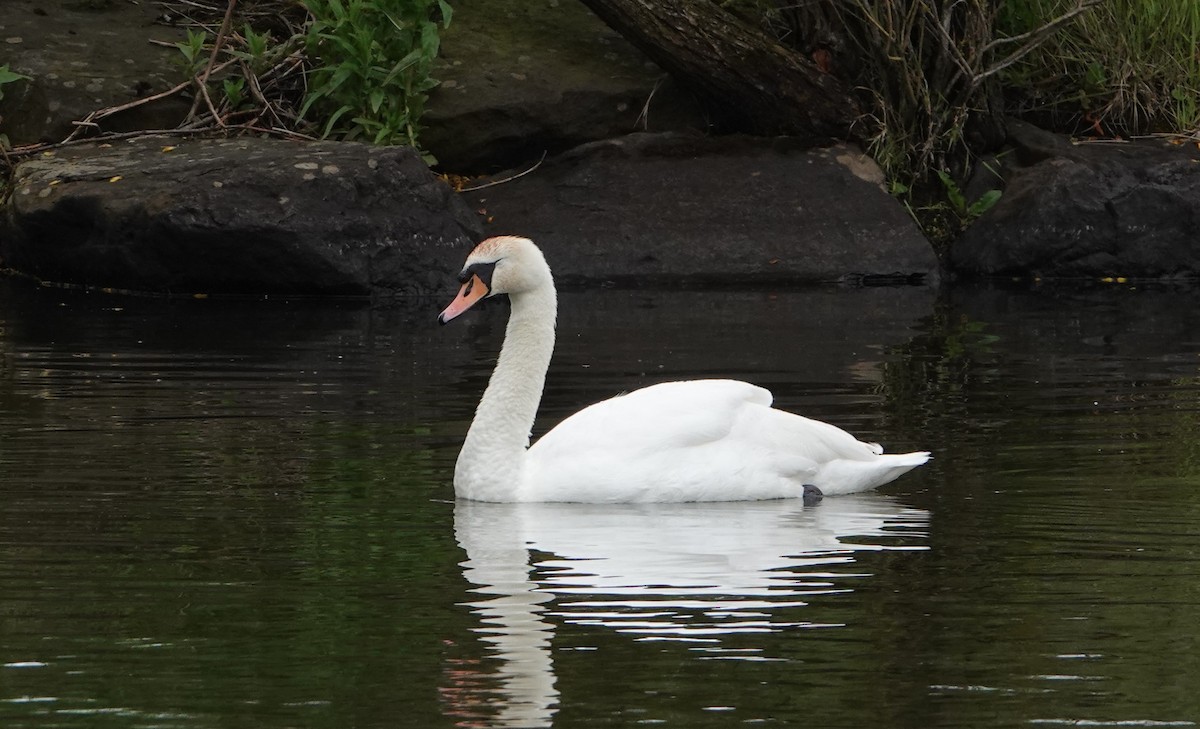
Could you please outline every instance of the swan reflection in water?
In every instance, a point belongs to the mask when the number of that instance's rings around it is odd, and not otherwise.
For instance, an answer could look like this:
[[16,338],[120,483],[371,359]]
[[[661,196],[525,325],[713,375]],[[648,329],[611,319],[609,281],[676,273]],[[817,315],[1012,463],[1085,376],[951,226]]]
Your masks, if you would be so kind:
[[[500,664],[491,678],[489,725],[512,727],[550,726],[558,701],[550,640],[557,624],[602,625],[641,641],[681,641],[710,658],[772,660],[766,648],[722,647],[722,636],[829,626],[800,620],[797,609],[818,597],[853,591],[853,579],[871,576],[854,568],[856,551],[923,550],[929,514],[875,493],[831,497],[809,507],[798,499],[751,502],[648,504],[489,503],[460,501],[455,506],[455,537],[465,551],[464,576],[482,599],[467,604],[481,621],[477,631]],[[468,708],[452,706],[451,714]]]

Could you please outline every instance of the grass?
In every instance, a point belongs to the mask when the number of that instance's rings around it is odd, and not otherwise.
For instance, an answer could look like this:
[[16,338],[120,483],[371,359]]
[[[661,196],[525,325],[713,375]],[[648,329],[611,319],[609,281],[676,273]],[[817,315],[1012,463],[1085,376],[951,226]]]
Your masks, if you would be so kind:
[[[1161,132],[1196,134],[1200,127],[1200,3],[1181,0],[1105,0],[1056,34],[1007,72],[1004,79],[1015,112],[1043,120],[1047,125],[1104,135],[1134,135]],[[1061,9],[1066,0],[1009,0],[1000,18],[1000,28],[1007,33],[1020,33]]]

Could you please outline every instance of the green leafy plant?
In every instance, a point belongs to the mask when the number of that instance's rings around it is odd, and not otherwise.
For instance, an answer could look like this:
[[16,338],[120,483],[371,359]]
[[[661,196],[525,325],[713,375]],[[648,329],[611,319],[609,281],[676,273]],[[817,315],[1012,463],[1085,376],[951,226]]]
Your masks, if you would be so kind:
[[231,109],[236,110],[242,106],[246,99],[245,90],[246,82],[243,77],[226,78],[222,83],[224,97]]
[[209,33],[188,29],[186,39],[175,44],[182,57],[181,62],[185,75],[192,76],[199,74],[208,60],[208,52],[206,48],[209,42]]
[[[0,65],[0,100],[4,99],[4,86],[21,81],[27,81],[32,79],[28,76],[12,71],[7,64]],[[0,133],[0,150],[9,149],[10,145],[7,135]]]
[[949,173],[944,170],[937,170],[936,173],[942,184],[951,209],[963,224],[969,223],[992,208],[1002,195],[1001,190],[993,189],[987,191],[974,201],[968,202],[965,194]]
[[313,19],[307,30],[306,47],[312,67],[309,73],[309,89],[299,115],[307,119],[310,112],[323,119],[321,134],[325,138],[335,134],[347,139],[363,139],[378,144],[418,145],[419,125],[428,91],[438,83],[429,75],[439,49],[439,28],[449,25],[452,10],[445,0],[304,0]]
[[234,55],[241,58],[249,63],[252,70],[257,71],[263,70],[268,60],[268,55],[271,45],[270,35],[266,33],[256,33],[248,24],[243,31],[245,51],[233,51]]
[[7,64],[0,65],[0,100],[4,98],[3,89],[5,85],[24,80],[30,80],[30,77],[16,72],[12,71]]

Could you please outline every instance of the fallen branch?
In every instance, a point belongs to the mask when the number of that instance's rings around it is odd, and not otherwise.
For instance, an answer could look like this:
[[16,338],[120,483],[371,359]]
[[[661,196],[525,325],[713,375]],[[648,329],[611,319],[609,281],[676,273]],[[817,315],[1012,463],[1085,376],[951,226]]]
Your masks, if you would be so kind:
[[526,170],[503,179],[491,181],[480,185],[461,188],[458,192],[465,192],[474,191],[504,184],[529,174],[536,170],[542,163],[547,155],[544,150],[539,161]]

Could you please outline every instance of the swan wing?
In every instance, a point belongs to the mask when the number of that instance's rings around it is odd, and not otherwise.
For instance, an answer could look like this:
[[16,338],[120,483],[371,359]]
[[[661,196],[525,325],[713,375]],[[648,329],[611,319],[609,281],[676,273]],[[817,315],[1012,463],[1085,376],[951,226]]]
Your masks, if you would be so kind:
[[777,498],[799,495],[805,483],[814,483],[823,462],[838,458],[874,458],[871,448],[836,427],[771,408],[771,392],[745,382],[726,380],[699,380],[659,384],[597,403],[574,414],[541,438],[528,452],[525,500],[570,501],[696,501]]
[[879,445],[863,442],[836,426],[773,408],[771,392],[748,383],[729,380],[700,380],[659,384],[596,403],[567,418],[529,449],[522,501],[627,502],[710,501],[799,497],[805,484],[814,484],[830,495],[867,490],[887,482],[929,459],[927,452],[884,456]]
[[579,456],[580,450],[627,454],[660,449],[693,447],[721,439],[729,434],[743,408],[749,405],[770,406],[773,397],[766,389],[743,382],[730,380],[696,380],[657,384],[599,402],[574,413],[538,440],[531,450],[541,458],[550,458]]

